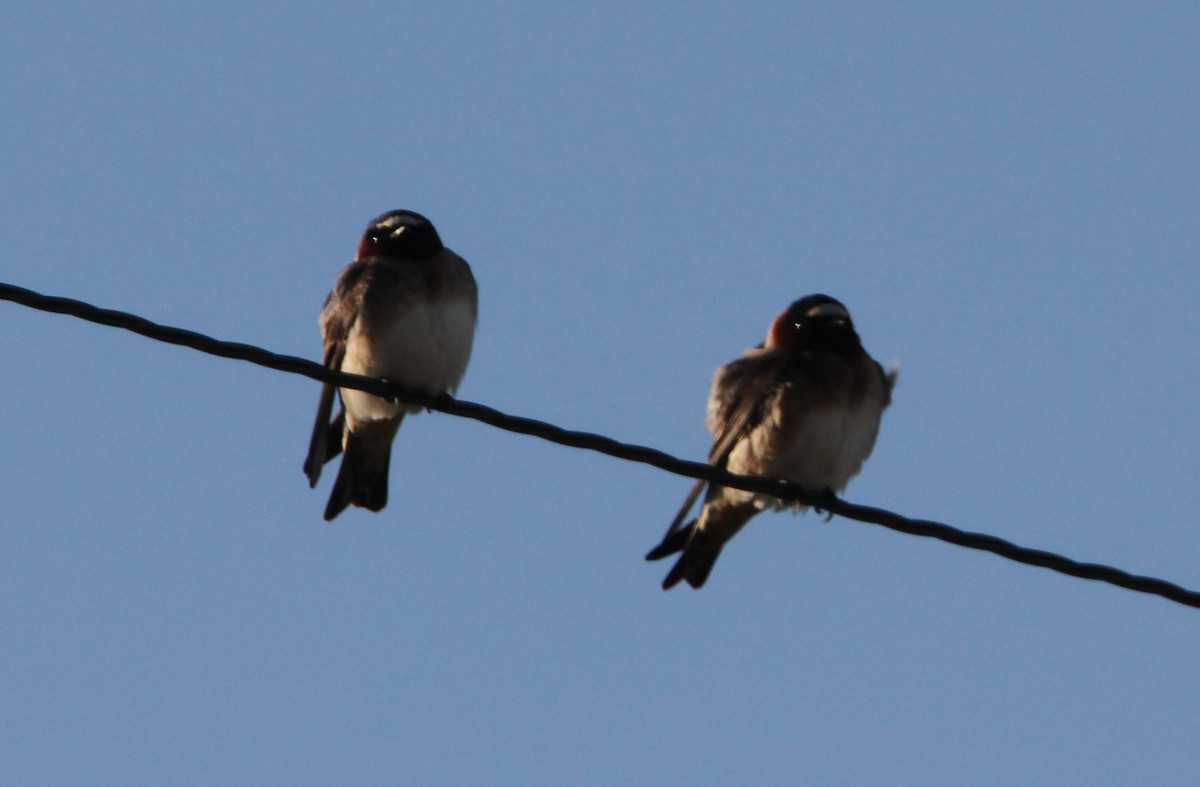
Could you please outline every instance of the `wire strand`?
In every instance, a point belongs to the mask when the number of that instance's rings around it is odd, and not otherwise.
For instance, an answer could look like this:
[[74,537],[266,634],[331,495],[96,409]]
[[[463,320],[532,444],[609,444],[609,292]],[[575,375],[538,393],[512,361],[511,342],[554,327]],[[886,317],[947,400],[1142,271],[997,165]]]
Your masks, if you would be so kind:
[[154,340],[179,345],[221,357],[247,361],[257,365],[417,405],[562,445],[601,453],[620,459],[650,465],[675,474],[805,504],[846,518],[917,536],[933,538],[965,548],[989,552],[1009,560],[1168,599],[1189,607],[1200,608],[1200,593],[1154,577],[1135,575],[1111,566],[1076,561],[1055,553],[1023,547],[991,535],[960,530],[938,522],[908,518],[895,513],[804,490],[793,482],[733,474],[704,463],[680,459],[655,448],[621,442],[601,435],[567,429],[530,418],[510,415],[483,405],[443,395],[434,396],[404,388],[385,380],[333,371],[313,361],[294,356],[278,354],[253,345],[223,341],[186,329],[162,325],[129,313],[97,307],[81,301],[42,294],[0,282],[0,299],[43,311],[64,314],[100,324],[127,330]]

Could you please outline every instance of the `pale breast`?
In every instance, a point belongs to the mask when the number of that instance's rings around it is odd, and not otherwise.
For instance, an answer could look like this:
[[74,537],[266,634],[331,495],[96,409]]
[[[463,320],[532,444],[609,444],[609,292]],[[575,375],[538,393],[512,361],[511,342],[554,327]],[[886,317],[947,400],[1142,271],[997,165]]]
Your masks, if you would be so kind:
[[[741,441],[730,456],[729,469],[736,472],[791,480],[812,491],[827,489],[841,491],[860,470],[872,451],[879,428],[883,406],[881,398],[872,397],[856,402],[828,402],[808,409],[794,419],[768,419]],[[757,502],[764,507],[784,507],[775,498],[759,497]]]
[[[370,341],[356,329],[348,338],[342,370],[351,373],[387,378],[403,385],[431,393],[454,392],[464,376],[470,358],[475,327],[475,308],[467,299],[449,299],[432,303],[421,301],[411,303],[396,318],[374,328]],[[421,408],[408,405],[397,406],[361,392],[342,389],[343,402],[357,421],[391,417],[402,412],[415,412]]]

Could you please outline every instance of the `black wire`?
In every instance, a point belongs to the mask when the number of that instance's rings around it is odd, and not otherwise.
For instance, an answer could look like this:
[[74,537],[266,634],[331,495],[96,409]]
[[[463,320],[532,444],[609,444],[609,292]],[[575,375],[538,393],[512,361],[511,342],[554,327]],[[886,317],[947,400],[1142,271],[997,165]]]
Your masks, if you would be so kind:
[[1169,599],[1184,605],[1200,608],[1200,594],[1161,579],[1135,575],[1107,565],[1080,562],[1049,552],[1026,548],[990,535],[960,530],[938,522],[912,519],[881,509],[853,504],[841,499],[807,491],[792,482],[732,474],[704,463],[683,460],[649,447],[623,443],[601,435],[566,429],[533,419],[510,415],[486,406],[443,395],[433,396],[404,388],[384,380],[332,371],[308,359],[274,353],[256,346],[222,341],[188,330],[161,325],[129,313],[104,309],[73,299],[45,295],[0,282],[0,299],[138,333],[151,339],[184,346],[221,357],[232,358],[393,399],[413,403],[434,410],[479,421],[504,430],[524,434],[566,446],[595,451],[621,459],[651,465],[671,473],[809,505],[843,517],[917,536],[934,538],[963,547],[990,552],[1010,560]]

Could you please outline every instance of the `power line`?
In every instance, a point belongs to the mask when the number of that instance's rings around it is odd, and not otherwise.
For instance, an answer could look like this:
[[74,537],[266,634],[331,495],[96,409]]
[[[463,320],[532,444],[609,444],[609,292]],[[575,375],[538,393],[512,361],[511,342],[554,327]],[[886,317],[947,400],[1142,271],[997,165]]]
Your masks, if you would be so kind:
[[213,355],[246,361],[265,367],[414,404],[566,446],[599,452],[624,460],[651,465],[674,474],[806,504],[843,517],[913,535],[934,538],[966,548],[990,552],[1010,560],[1169,599],[1187,606],[1200,608],[1200,593],[1154,577],[1135,575],[1108,565],[1079,562],[1054,553],[1022,547],[991,535],[963,531],[938,522],[907,518],[886,510],[853,504],[841,499],[807,491],[792,482],[732,474],[705,463],[683,460],[651,447],[623,443],[601,435],[566,429],[534,419],[510,415],[486,406],[443,395],[433,396],[404,388],[385,380],[333,371],[308,359],[274,353],[256,346],[219,340],[193,331],[162,325],[126,312],[100,308],[77,300],[46,295],[0,282],[0,298],[36,309],[68,315],[92,322],[128,330],[154,340],[184,346]]

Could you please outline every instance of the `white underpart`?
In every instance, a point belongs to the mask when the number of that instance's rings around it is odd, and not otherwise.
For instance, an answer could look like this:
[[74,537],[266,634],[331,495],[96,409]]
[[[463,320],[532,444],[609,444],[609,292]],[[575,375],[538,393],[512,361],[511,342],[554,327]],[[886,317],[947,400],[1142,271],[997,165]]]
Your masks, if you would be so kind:
[[[881,411],[877,405],[866,404],[853,408],[834,406],[812,410],[789,438],[788,444],[766,462],[756,466],[749,459],[751,450],[755,456],[768,456],[772,453],[765,444],[767,425],[762,425],[746,440],[741,441],[730,456],[729,467],[736,472],[758,473],[768,477],[789,479],[814,492],[828,488],[840,492],[859,471],[872,450],[879,430]],[[791,505],[769,496],[753,495],[758,508],[785,508]]]
[[[470,305],[465,299],[434,304],[419,302],[408,307],[401,317],[379,332],[369,347],[357,330],[351,332],[342,366],[344,372],[387,378],[397,383],[431,393],[454,392],[464,376],[471,353],[476,318]],[[419,411],[420,407],[401,403],[395,404],[353,389],[340,389],[348,415],[356,422],[381,419]]]

